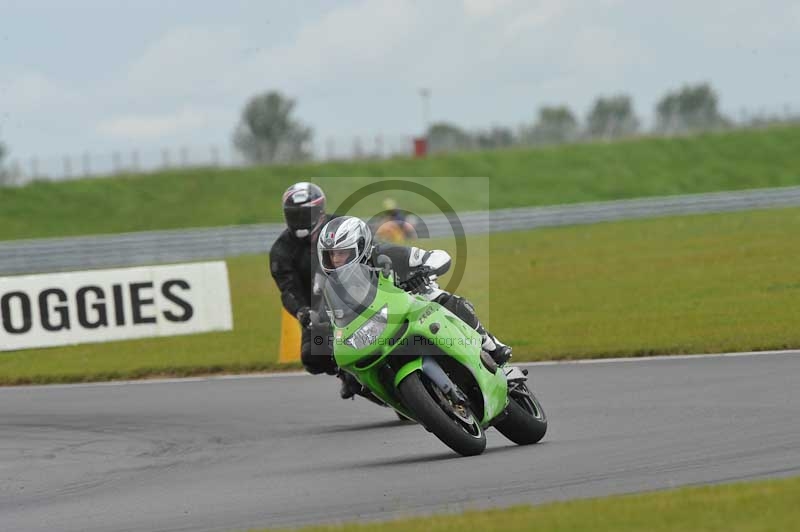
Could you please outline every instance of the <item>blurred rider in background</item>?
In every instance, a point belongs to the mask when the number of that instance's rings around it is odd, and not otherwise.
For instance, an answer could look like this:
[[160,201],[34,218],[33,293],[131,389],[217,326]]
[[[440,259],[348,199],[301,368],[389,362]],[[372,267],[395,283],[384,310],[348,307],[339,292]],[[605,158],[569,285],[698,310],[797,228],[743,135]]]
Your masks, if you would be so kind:
[[417,238],[417,233],[413,223],[413,218],[408,216],[406,212],[398,208],[395,200],[391,198],[386,198],[383,202],[383,211],[374,224],[374,232],[377,239],[387,242],[396,243],[401,243],[411,239]]

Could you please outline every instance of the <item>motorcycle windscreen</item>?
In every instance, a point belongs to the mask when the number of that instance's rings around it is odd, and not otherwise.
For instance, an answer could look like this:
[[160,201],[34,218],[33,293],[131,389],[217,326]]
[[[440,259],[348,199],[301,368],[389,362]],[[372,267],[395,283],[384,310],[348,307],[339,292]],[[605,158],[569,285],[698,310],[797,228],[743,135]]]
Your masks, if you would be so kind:
[[334,324],[338,327],[347,327],[357,316],[361,315],[374,300],[377,292],[378,282],[377,273],[366,265],[357,263],[336,270],[328,275],[324,291],[324,295],[328,308],[332,314]]

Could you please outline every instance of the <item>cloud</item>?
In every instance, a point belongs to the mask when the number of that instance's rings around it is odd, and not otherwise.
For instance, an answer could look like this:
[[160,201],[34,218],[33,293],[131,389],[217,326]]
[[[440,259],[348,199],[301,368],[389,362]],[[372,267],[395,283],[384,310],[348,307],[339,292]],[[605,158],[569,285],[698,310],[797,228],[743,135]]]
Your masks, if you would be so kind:
[[707,79],[727,98],[734,94],[733,105],[758,105],[766,96],[779,102],[796,100],[797,78],[789,66],[800,45],[796,29],[800,24],[800,6],[795,2],[733,0],[719,7],[683,0],[652,6],[629,0],[596,0],[589,4],[575,0],[352,0],[288,10],[248,6],[256,25],[230,15],[217,21],[206,13],[187,24],[185,16],[159,25],[162,31],[131,55],[124,55],[132,44],[106,43],[110,55],[119,56],[118,67],[79,77],[65,72],[63,57],[75,57],[68,46],[38,70],[0,72],[0,125],[30,150],[48,151],[90,148],[96,144],[156,141],[163,144],[190,142],[228,143],[246,99],[265,90],[279,90],[298,101],[297,116],[316,130],[317,138],[381,132],[403,134],[420,129],[420,86],[432,89],[432,118],[475,127],[530,119],[539,105],[560,103],[583,109],[598,95],[624,91],[648,104],[665,90],[696,79]]
[[425,5],[401,0],[370,0],[343,6],[329,12],[318,19],[309,21],[299,30],[291,43],[262,51],[247,62],[248,70],[262,74],[260,79],[271,78],[277,83],[298,87],[306,84],[326,82],[337,86],[344,84],[351,85],[365,80],[355,80],[354,75],[377,74],[393,77],[401,73],[397,70],[415,59],[414,49],[425,47],[425,39],[418,38],[426,33],[429,26],[425,16],[431,12]]
[[[128,67],[111,92],[123,95],[118,99],[143,112],[153,112],[151,100],[171,101],[173,107],[190,100],[193,105],[228,105],[233,123],[247,98],[261,91],[278,89],[300,100],[299,113],[311,99],[327,100],[331,94],[354,94],[375,91],[402,91],[410,94],[422,86],[468,91],[505,83],[542,83],[544,77],[560,77],[564,72],[589,66],[601,70],[637,59],[636,44],[615,36],[613,32],[596,27],[591,14],[577,0],[541,0],[534,2],[519,0],[467,0],[429,4],[404,0],[362,0],[339,6],[303,23],[288,40],[268,47],[261,37],[233,27],[189,26],[173,28],[154,41]],[[605,0],[604,7],[620,0]]]
[[516,0],[463,0],[463,6],[465,11],[468,16],[478,18],[483,18],[495,15],[513,5]]
[[[378,74],[412,61],[415,55],[406,53],[415,35],[425,34],[427,25],[424,20],[425,6],[402,0],[372,0],[343,5],[303,24],[288,42],[266,45],[264,37],[235,27],[206,25],[174,27],[153,42],[134,60],[129,63],[114,87],[130,95],[130,101],[139,103],[147,99],[136,95],[157,95],[162,99],[167,97],[200,98],[208,101],[214,98],[238,99],[264,90],[275,89],[298,91],[318,83],[336,86],[352,84],[355,76],[371,72]],[[424,39],[417,44],[421,49],[425,44]]]
[[[226,108],[225,135],[230,133],[247,98],[266,90],[279,90],[298,100],[297,114],[321,133],[389,128],[399,132],[418,125],[405,116],[398,119],[395,107],[403,104],[416,113],[419,87],[432,87],[435,99],[446,93],[456,97],[451,108],[437,100],[437,109],[463,109],[468,99],[483,94],[531,94],[524,109],[532,109],[550,94],[541,90],[573,82],[587,92],[589,85],[576,74],[583,69],[593,77],[615,75],[639,60],[642,52],[635,42],[607,29],[578,0],[508,0],[423,3],[406,0],[363,0],[340,5],[301,24],[289,38],[267,46],[262,36],[247,33],[244,29],[222,26],[184,26],[171,29],[149,45],[138,58],[130,62],[115,91],[132,111],[102,123],[99,131],[117,138],[161,138],[194,128],[190,112],[176,110],[187,102],[199,109],[210,107]],[[618,0],[604,0],[600,8],[612,7]],[[385,116],[386,125],[375,124],[375,116]],[[489,108],[474,116],[488,116]],[[382,109],[380,93],[385,95]]]
[[646,52],[638,42],[610,29],[602,27],[587,27],[566,49],[570,69],[579,72],[584,76],[591,77],[595,80],[610,76],[615,77],[619,75],[621,69],[642,64],[646,61]]
[[96,128],[97,132],[124,141],[150,141],[164,139],[171,135],[186,134],[197,129],[216,127],[228,117],[228,112],[210,109],[183,108],[175,112],[157,115],[124,115],[101,121]]
[[137,93],[157,94],[161,97],[177,96],[186,97],[224,94],[231,86],[228,80],[231,73],[235,74],[240,70],[248,48],[247,38],[241,30],[232,27],[182,26],[171,29],[147,47],[139,57],[129,64],[122,78],[118,80],[118,88],[131,93],[134,98]]
[[74,104],[79,97],[77,92],[57,81],[37,71],[29,71],[11,72],[0,73],[0,106],[17,114]]

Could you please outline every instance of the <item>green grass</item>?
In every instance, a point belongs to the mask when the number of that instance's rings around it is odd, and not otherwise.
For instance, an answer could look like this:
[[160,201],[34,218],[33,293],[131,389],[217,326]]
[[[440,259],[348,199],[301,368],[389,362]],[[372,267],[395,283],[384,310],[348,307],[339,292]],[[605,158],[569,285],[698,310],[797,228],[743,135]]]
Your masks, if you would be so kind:
[[[458,292],[472,300],[480,316],[493,332],[514,347],[516,361],[791,348],[800,348],[800,245],[800,208],[631,221],[500,234],[470,238],[466,274]],[[266,268],[267,256],[251,256],[228,260],[236,330],[229,332],[0,353],[0,383],[62,382],[162,375],[184,375],[269,369],[277,367],[279,297]],[[452,242],[441,241],[436,243],[453,252]]]
[[[800,185],[800,127],[785,127],[765,130],[742,131],[668,139],[645,139],[613,143],[594,143],[556,147],[442,155],[421,160],[407,159],[267,167],[237,170],[206,169],[164,172],[143,176],[123,176],[112,179],[89,179],[67,182],[37,182],[22,188],[0,188],[0,240],[273,222],[281,220],[280,195],[290,183],[311,178],[325,187],[332,205],[339,205],[350,192],[378,178],[406,177],[434,186],[458,211],[551,204],[790,185]],[[421,213],[433,211],[432,204],[419,198],[393,193],[403,206]],[[443,177],[479,176],[489,178],[488,188],[484,180],[443,179]],[[371,213],[362,208],[356,214],[373,214],[380,201],[374,201]]]
[[618,496],[548,504],[539,506],[518,506],[503,510],[471,511],[456,515],[445,515],[399,520],[382,523],[349,524],[334,526],[319,526],[296,529],[305,532],[405,532],[414,531],[437,532],[459,532],[463,530],[476,530],[484,532],[520,532],[533,530],[565,532],[587,531],[598,532],[654,532],[677,531],[708,532],[764,532],[797,530],[797,502],[800,498],[800,478],[689,488],[635,495]]

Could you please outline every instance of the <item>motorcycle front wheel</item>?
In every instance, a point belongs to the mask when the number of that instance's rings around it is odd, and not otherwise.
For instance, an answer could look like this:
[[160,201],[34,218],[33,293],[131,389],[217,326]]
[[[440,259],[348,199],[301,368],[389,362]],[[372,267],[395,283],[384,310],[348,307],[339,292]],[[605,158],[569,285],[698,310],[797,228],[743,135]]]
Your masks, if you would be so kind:
[[486,447],[486,435],[475,416],[468,407],[455,404],[448,398],[431,382],[422,374],[415,372],[406,377],[399,385],[399,392],[404,402],[416,417],[418,421],[454,451],[464,456],[480,455]]

